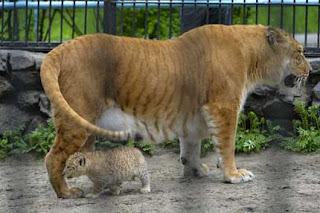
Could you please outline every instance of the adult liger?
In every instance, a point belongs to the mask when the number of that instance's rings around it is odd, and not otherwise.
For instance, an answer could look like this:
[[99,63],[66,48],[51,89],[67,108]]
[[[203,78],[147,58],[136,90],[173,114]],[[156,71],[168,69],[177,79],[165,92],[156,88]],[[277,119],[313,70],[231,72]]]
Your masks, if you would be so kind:
[[85,152],[91,149],[94,143],[94,136],[99,135],[114,140],[137,139],[143,137],[145,141],[159,142],[179,135],[183,170],[185,175],[203,176],[205,172],[200,161],[200,139],[212,137],[216,143],[221,157],[221,167],[225,181],[233,183],[246,182],[254,177],[252,173],[244,169],[237,169],[234,156],[235,138],[238,115],[248,93],[257,84],[279,85],[287,75],[292,74],[299,79],[306,79],[311,68],[304,56],[302,46],[284,31],[273,27],[257,26],[239,26],[207,25],[190,31],[175,39],[163,41],[157,41],[98,34],[82,36],[62,44],[50,52],[43,62],[41,69],[41,78],[44,89],[52,104],[57,135],[54,144],[46,157],[46,164],[51,184],[59,197],[72,198],[81,196],[83,192],[76,188],[68,188],[62,174],[68,156],[79,150]]

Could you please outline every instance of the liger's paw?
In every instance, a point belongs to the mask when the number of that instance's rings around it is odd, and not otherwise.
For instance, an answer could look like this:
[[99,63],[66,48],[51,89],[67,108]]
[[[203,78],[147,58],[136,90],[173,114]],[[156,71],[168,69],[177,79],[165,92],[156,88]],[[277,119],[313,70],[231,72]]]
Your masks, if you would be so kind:
[[200,178],[208,176],[209,172],[209,167],[205,164],[201,163],[200,167],[194,168],[188,166],[184,166],[183,171],[183,176],[186,177],[193,177]]
[[151,190],[151,188],[149,187],[144,187],[140,189],[140,191],[142,194],[146,194],[150,192]]
[[82,189],[75,187],[73,188],[72,188],[68,190],[63,191],[62,193],[58,195],[59,198],[70,199],[80,198],[84,197],[84,193]]
[[208,175],[210,170],[208,166],[206,164],[202,163],[201,162],[201,167],[202,169],[206,176],[207,175]]
[[97,194],[89,193],[84,196],[87,198],[96,199],[97,198],[101,195],[99,194]]
[[255,177],[253,173],[244,169],[240,169],[233,172],[224,176],[224,180],[227,182],[232,183],[239,183],[246,182],[250,181]]

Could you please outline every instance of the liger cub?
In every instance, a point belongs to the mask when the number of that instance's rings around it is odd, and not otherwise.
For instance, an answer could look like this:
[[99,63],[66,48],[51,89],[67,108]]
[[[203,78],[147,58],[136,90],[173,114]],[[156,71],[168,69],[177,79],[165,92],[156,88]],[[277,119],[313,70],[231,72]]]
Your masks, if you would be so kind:
[[207,25],[189,31],[174,39],[159,41],[100,34],[92,34],[78,37],[58,46],[47,55],[42,64],[41,71],[41,80],[45,91],[53,107],[53,114],[57,135],[54,144],[46,157],[46,163],[50,181],[58,197],[67,198],[79,197],[82,193],[80,189],[68,187],[62,175],[67,157],[80,150],[84,152],[91,150],[97,135],[113,140],[143,139],[155,143],[178,136],[180,143],[180,156],[184,175],[199,177],[206,175],[206,170],[200,159],[201,140],[207,138],[214,140],[221,158],[220,165],[224,181],[232,183],[242,183],[253,179],[253,173],[245,169],[237,169],[235,161],[235,138],[238,116],[249,92],[258,84],[281,86],[288,75],[294,75],[299,82],[307,79],[311,67],[303,54],[303,47],[289,34],[279,28],[257,25],[234,25],[230,26],[218,25]]
[[120,195],[120,187],[123,181],[128,181],[138,177],[142,184],[141,193],[147,193],[151,191],[150,184],[150,174],[147,168],[147,164],[144,157],[141,152],[141,151],[135,148],[127,147],[122,147],[120,148],[116,148],[106,151],[99,151],[83,153],[77,152],[72,155],[67,159],[65,167],[62,174],[67,178],[80,177],[78,176],[86,175],[94,184],[93,189],[88,196],[95,197],[102,193],[104,188],[109,188],[113,195]]

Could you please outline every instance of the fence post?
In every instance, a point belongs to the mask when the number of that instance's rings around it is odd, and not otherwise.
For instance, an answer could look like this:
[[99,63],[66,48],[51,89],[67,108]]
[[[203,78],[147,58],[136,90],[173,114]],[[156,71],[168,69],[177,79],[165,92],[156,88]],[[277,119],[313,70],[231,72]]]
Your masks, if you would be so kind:
[[104,0],[104,9],[103,26],[103,32],[108,34],[112,34],[115,35],[116,33],[116,3],[112,2],[110,1],[112,0]]

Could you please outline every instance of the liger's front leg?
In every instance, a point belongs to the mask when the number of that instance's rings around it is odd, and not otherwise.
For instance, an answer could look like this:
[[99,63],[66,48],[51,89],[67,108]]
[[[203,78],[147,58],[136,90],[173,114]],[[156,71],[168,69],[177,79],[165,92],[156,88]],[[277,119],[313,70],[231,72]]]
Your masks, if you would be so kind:
[[217,105],[219,104],[211,104],[203,107],[203,113],[208,129],[209,133],[212,135],[213,139],[216,143],[217,148],[219,153],[221,157],[220,167],[222,170],[224,177],[224,181],[232,183],[237,183],[246,182],[252,180],[254,177],[253,173],[244,169],[237,169],[235,162],[235,136],[236,132],[239,109],[236,107],[230,107],[225,104]]

